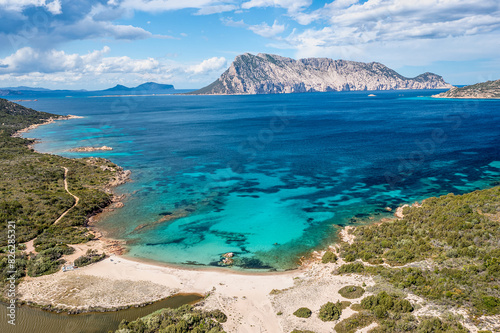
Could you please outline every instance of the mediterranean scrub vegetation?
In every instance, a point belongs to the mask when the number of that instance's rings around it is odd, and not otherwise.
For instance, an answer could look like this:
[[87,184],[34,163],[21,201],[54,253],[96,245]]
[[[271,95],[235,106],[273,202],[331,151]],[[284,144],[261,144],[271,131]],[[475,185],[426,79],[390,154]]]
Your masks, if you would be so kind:
[[184,305],[176,309],[162,309],[144,317],[138,319],[132,322],[122,321],[116,333],[178,333],[191,332],[202,333],[206,332],[213,333],[220,333],[224,332],[221,323],[226,322],[227,318],[225,314],[219,310],[207,311],[203,311],[198,309],[194,309],[191,305]]
[[[465,307],[475,316],[500,314],[500,249],[498,245],[500,233],[500,186],[462,195],[449,194],[445,196],[425,200],[420,207],[406,207],[403,212],[405,217],[376,225],[358,226],[354,232],[355,238],[354,244],[341,243],[341,256],[347,261],[362,260],[340,266],[338,274],[355,273],[378,275],[397,289],[410,292],[444,305]],[[380,263],[386,263],[390,267],[383,267]],[[367,261],[371,266],[362,265]],[[414,263],[409,268],[408,263]]]
[[82,267],[99,261],[104,259],[106,255],[104,253],[102,254],[98,254],[97,250],[88,249],[85,255],[79,257],[74,261],[74,265],[78,267]]
[[[3,280],[8,277],[8,250],[7,226],[9,221],[15,222],[16,245],[35,239],[34,244],[38,254],[29,256],[17,251],[16,258],[16,273],[19,278],[27,274],[34,276],[53,273],[58,270],[63,262],[62,255],[71,253],[72,249],[66,245],[85,242],[93,238],[85,228],[88,217],[106,206],[110,203],[110,194],[104,192],[104,185],[114,178],[116,172],[119,168],[108,160],[94,158],[84,159],[69,159],[58,156],[37,153],[28,147],[34,141],[11,136],[17,131],[34,124],[40,124],[51,118],[56,119],[62,116],[36,111],[0,98],[0,175],[0,248],[0,279]],[[74,204],[74,198],[64,190],[64,166],[69,170],[67,179],[69,190],[81,200],[65,217],[55,224],[56,219]]]
[[335,327],[335,331],[339,333],[352,333],[375,322],[378,323],[376,327],[369,331],[374,333],[405,332],[448,332],[452,333],[468,332],[455,318],[451,317],[441,319],[434,317],[425,317],[418,319],[411,313],[414,309],[411,303],[397,295],[392,295],[385,292],[381,292],[376,295],[365,297],[355,309],[360,311],[340,322]]
[[305,307],[301,307],[293,313],[296,316],[302,318],[309,318],[311,316],[312,312],[311,310]]

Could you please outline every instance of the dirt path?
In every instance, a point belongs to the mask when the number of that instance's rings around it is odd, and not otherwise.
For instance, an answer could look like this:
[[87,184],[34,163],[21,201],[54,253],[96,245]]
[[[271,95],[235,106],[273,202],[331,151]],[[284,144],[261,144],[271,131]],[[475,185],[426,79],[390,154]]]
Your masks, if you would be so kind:
[[55,224],[56,224],[72,209],[77,205],[79,201],[79,197],[78,197],[71,193],[68,189],[67,179],[68,169],[65,167],[62,168],[65,170],[64,177],[64,185],[66,192],[72,196],[75,200],[75,201],[74,205],[64,212],[54,223]]

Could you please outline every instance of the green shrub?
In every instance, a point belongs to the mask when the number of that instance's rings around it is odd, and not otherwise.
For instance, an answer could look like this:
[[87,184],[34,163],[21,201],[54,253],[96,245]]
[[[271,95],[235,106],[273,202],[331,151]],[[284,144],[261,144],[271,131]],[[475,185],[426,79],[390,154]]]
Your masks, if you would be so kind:
[[102,260],[106,257],[105,253],[99,254],[98,255],[97,250],[93,250],[89,249],[90,250],[87,250],[86,254],[75,259],[74,264],[77,267],[82,267]]
[[363,312],[357,313],[343,320],[335,325],[335,332],[340,333],[353,333],[360,329],[369,325],[376,320],[370,312],[364,311]]
[[340,274],[357,273],[363,273],[365,270],[365,268],[363,264],[358,262],[357,263],[345,264],[344,264],[338,269],[338,273]]
[[416,330],[417,333],[432,333],[436,332],[443,333],[463,333],[470,332],[464,328],[461,324],[456,321],[443,321],[442,319],[435,317],[430,318],[425,318],[421,321]]
[[362,287],[350,285],[351,286],[346,286],[342,288],[338,291],[341,296],[345,298],[352,299],[358,298],[362,296],[363,295],[365,291]]
[[322,257],[322,263],[326,264],[327,263],[334,263],[336,262],[338,258],[337,258],[336,254],[330,251],[327,251]]
[[376,295],[372,295],[364,298],[361,302],[361,308],[365,310],[370,310],[378,318],[384,318],[388,317],[389,312],[396,313],[408,313],[413,311],[413,307],[409,301],[405,299],[401,299],[397,296],[393,295],[390,295],[384,291]]
[[312,312],[311,310],[305,307],[300,307],[302,308],[297,309],[293,314],[298,317],[303,318],[309,318],[311,316]]
[[337,320],[340,318],[342,311],[342,306],[340,302],[335,303],[329,302],[327,302],[327,303],[321,306],[319,313],[319,318],[323,321],[332,321]]

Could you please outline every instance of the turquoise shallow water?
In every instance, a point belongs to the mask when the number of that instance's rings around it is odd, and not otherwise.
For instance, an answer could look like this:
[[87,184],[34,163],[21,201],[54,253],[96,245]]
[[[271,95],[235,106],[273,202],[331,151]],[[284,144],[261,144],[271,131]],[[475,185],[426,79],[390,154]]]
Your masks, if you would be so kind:
[[[69,98],[41,98],[36,102],[21,103],[42,111],[80,115],[86,118],[61,121],[36,129],[26,136],[41,138],[38,151],[55,153],[70,157],[99,156],[108,158],[132,172],[133,181],[118,188],[119,192],[129,194],[124,207],[107,216],[100,224],[111,236],[128,240],[131,256],[178,264],[217,266],[224,252],[236,252],[237,269],[287,269],[296,267],[299,257],[334,240],[338,226],[356,222],[370,215],[377,217],[387,216],[386,207],[396,208],[400,204],[451,192],[461,193],[492,186],[500,177],[500,102],[484,100],[443,100],[427,98],[436,91],[375,92],[376,97],[368,97],[369,92],[326,93],[252,96],[162,96],[91,98],[84,96]],[[68,149],[81,146],[103,146],[113,146],[113,151],[86,153],[70,153]]]

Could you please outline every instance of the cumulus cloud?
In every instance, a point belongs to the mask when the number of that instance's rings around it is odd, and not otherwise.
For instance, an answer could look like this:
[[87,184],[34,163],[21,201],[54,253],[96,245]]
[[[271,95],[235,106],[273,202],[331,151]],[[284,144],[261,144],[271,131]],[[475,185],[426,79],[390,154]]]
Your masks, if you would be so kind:
[[251,0],[243,3],[241,7],[245,9],[249,9],[257,7],[279,7],[287,9],[291,13],[295,13],[300,11],[308,7],[312,4],[312,0]]
[[270,26],[266,23],[261,23],[263,24],[250,26],[249,25],[249,29],[255,33],[261,36],[266,37],[268,38],[273,37],[285,31],[285,25],[282,25],[278,24],[276,20],[275,20],[272,26]]
[[315,21],[329,23],[320,28],[310,27],[303,30],[295,30],[280,43],[274,45],[283,48],[295,48],[299,54],[327,54],[339,47],[349,50],[360,50],[369,44],[401,42],[412,41],[418,45],[420,41],[430,39],[444,39],[485,34],[500,30],[500,3],[496,0],[486,0],[479,2],[472,0],[425,0],[416,2],[401,0],[337,0],[309,13],[303,12],[297,13],[294,17],[300,24],[309,24]]
[[189,73],[193,73],[198,75],[210,73],[215,71],[219,71],[224,68],[226,67],[227,61],[224,57],[212,57],[214,58],[207,59],[196,65],[191,65],[193,66],[188,67],[186,71]]
[[47,9],[51,13],[55,15],[61,14],[61,4],[60,0],[54,0],[50,1],[44,0],[2,0],[0,3],[5,10],[10,11],[15,11],[19,12],[23,10],[28,7],[43,7]]
[[272,38],[284,32],[286,28],[285,25],[279,24],[276,19],[271,27],[265,22],[256,25],[252,25],[246,24],[243,20],[235,21],[231,18],[225,18],[221,20],[226,26],[235,27],[245,28],[253,32],[258,35],[268,38]]
[[176,0],[124,0],[119,6],[132,10],[151,12],[171,11],[189,8],[198,9],[197,14],[200,15],[206,15],[234,10],[238,8],[234,3],[234,1],[228,0],[186,0],[182,1]]
[[188,65],[165,59],[146,58],[142,59],[135,59],[125,56],[118,57],[108,56],[110,48],[106,46],[99,50],[95,50],[86,54],[68,53],[61,50],[39,50],[29,47],[21,48],[14,53],[0,60],[0,82],[14,81],[18,84],[33,85],[41,84],[51,86],[55,83],[71,85],[77,83],[91,84],[91,89],[100,84],[114,85],[118,82],[135,83],[142,83],[146,81],[166,82],[188,82],[199,85],[214,80],[227,65],[227,60],[223,57],[214,57],[193,65]]

